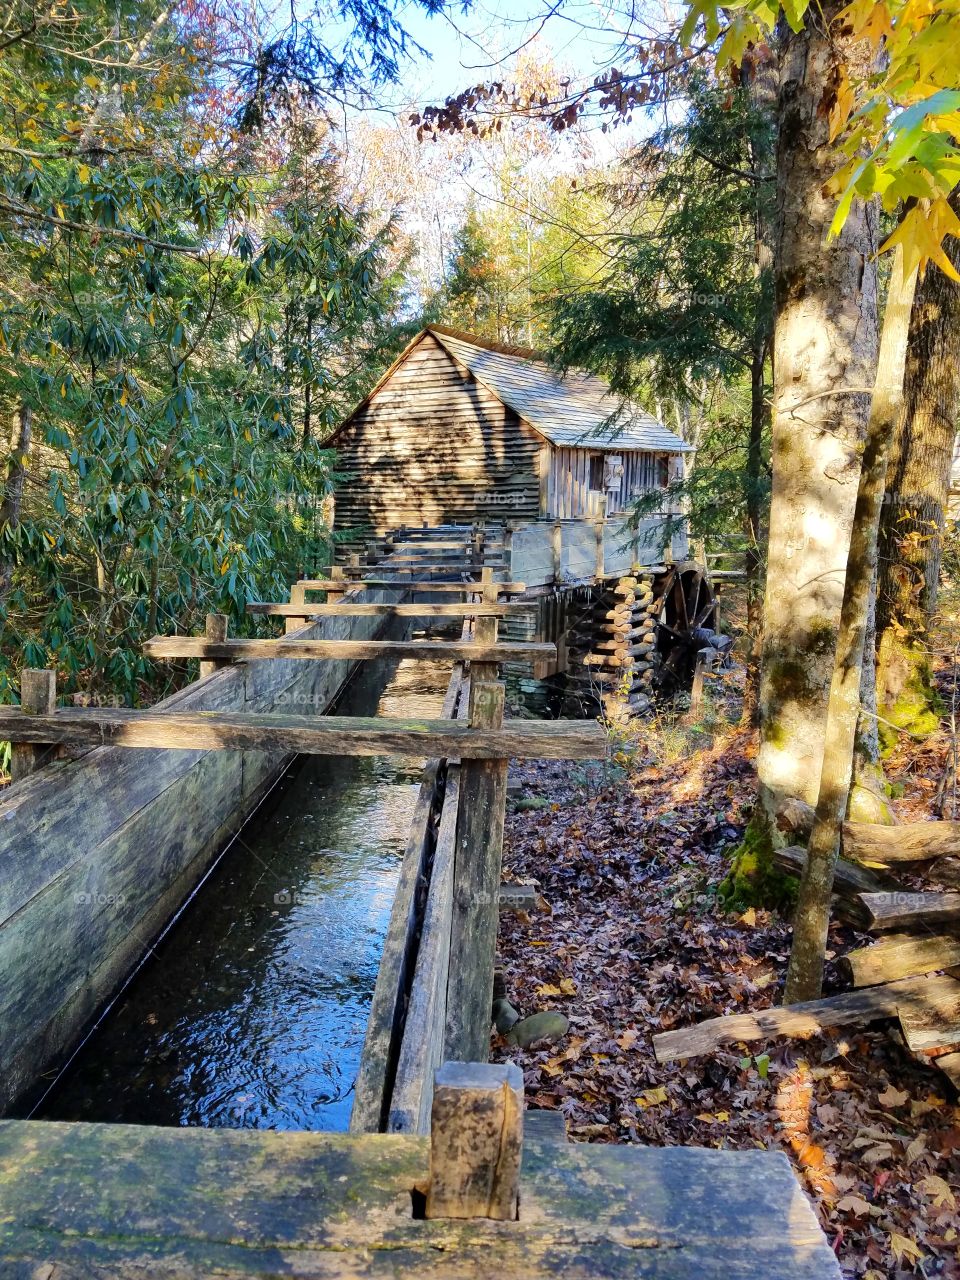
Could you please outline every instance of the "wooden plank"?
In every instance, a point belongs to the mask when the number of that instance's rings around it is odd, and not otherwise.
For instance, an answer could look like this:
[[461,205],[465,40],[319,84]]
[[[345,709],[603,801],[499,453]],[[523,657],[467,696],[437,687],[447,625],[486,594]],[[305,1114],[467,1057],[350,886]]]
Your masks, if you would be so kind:
[[57,1280],[211,1280],[277,1280],[297,1275],[315,1280],[414,1280],[486,1280],[491,1276],[544,1280],[558,1277],[648,1280],[840,1280],[839,1266],[782,1152],[639,1147],[627,1145],[525,1143],[521,1176],[521,1208],[518,1222],[418,1220],[411,1214],[411,1188],[427,1185],[429,1142],[415,1137],[8,1121],[0,1123],[0,1161],[4,1170],[4,1205],[0,1244],[0,1271],[11,1280],[55,1276]]
[[846,855],[861,861],[876,862],[885,865],[893,863],[911,863],[960,854],[960,821],[930,821],[890,826],[867,824],[845,823],[843,829],[843,845]]
[[[346,580],[342,579],[305,579],[300,581],[306,590],[332,590],[343,591],[345,585],[352,589],[362,587],[377,587],[382,588],[395,587],[406,592],[468,593],[476,589],[473,583],[467,582],[449,582],[413,581],[403,579],[380,577],[365,577]],[[497,582],[498,594],[523,594],[526,590],[526,584],[522,582]]]
[[430,1172],[425,1209],[426,1219],[489,1219],[513,1222],[518,1215],[523,1126],[524,1079],[516,1064],[446,1062],[437,1073],[433,1095],[430,1136]]
[[447,988],[450,960],[454,857],[460,793],[460,765],[450,765],[448,769],[413,980],[411,986],[386,1128],[390,1133],[429,1133],[433,1092],[433,1078],[443,1059]]
[[192,750],[263,750],[320,755],[366,755],[399,754],[499,761],[511,758],[560,759],[596,759],[606,754],[606,737],[600,725],[590,721],[512,721],[502,727],[487,729],[448,719],[392,719],[380,717],[305,716],[247,713],[137,711],[123,708],[62,709],[49,716],[30,716],[15,708],[0,708],[0,738],[13,741],[70,743],[75,745]]
[[[898,884],[889,877],[881,876],[867,868],[840,857],[835,867],[834,882],[834,894],[855,900],[860,893],[899,889]],[[803,846],[787,846],[774,851],[774,862],[779,869],[798,875],[802,873],[806,863],[807,851]]]
[[907,1003],[897,1009],[900,1023],[908,1047],[915,1053],[934,1056],[948,1052],[960,1046],[960,982],[951,978],[953,991],[934,1001]]
[[[223,642],[227,640],[228,636],[229,619],[227,615],[216,613],[206,614],[205,623],[205,638],[212,642]],[[200,665],[200,679],[213,674],[225,665],[222,661],[214,660],[210,661],[202,661]]]
[[158,637],[145,642],[143,649],[146,656],[162,660],[206,659],[217,658],[232,661],[267,658],[308,660],[343,659],[354,661],[392,657],[406,659],[465,661],[493,663],[551,658],[556,653],[554,644],[519,644],[501,643],[490,646],[448,641],[395,641],[259,639],[230,640],[222,643],[213,643],[202,638],[182,637]]
[[854,987],[862,987],[950,968],[960,964],[960,935],[915,935],[903,934],[885,937],[866,947],[855,949],[841,958],[841,965],[850,974]]
[[247,612],[256,615],[286,617],[371,616],[424,618],[503,617],[509,614],[529,612],[533,605],[519,602],[507,602],[496,604],[405,603],[401,604],[333,603],[292,604],[252,602],[247,604]]
[[870,929],[884,929],[902,927],[914,927],[947,922],[960,923],[960,893],[886,891],[858,894],[859,899],[866,911]]
[[524,1142],[533,1141],[561,1145],[568,1141],[566,1119],[563,1112],[549,1110],[542,1108],[527,1108],[524,1112]]
[[652,1038],[657,1060],[663,1062],[706,1054],[721,1046],[785,1036],[803,1038],[822,1033],[823,1029],[896,1017],[899,1011],[915,1003],[921,1007],[953,990],[957,981],[949,977],[919,977],[789,1006],[780,1006],[754,1012],[712,1018],[688,1028],[661,1033]]

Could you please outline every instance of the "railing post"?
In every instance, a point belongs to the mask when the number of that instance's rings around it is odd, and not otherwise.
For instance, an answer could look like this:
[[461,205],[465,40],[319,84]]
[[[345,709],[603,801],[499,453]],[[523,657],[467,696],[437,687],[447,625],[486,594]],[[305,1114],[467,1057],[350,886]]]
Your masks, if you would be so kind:
[[[56,672],[52,669],[38,669],[26,668],[21,673],[20,706],[25,713],[37,715],[50,715],[56,710]],[[44,744],[22,744],[12,743],[11,748],[11,782],[14,783],[30,775],[42,766],[52,747]]]
[[[305,604],[305,589],[301,582],[292,584],[290,592],[290,604],[295,605]],[[294,616],[288,616],[285,620],[285,634],[290,634],[298,630],[305,625],[307,621],[306,617]]]
[[517,1065],[448,1061],[436,1072],[431,1113],[430,1179],[426,1199],[426,1218],[485,1218],[514,1221],[518,1215],[519,1181],[522,1150],[523,1112],[523,1076]]
[[[209,642],[222,643],[227,640],[229,621],[227,615],[216,613],[206,614],[205,625],[205,637]],[[228,661],[218,660],[200,660],[200,679],[226,666],[230,665]]]
[[[344,590],[335,588],[328,588],[326,595],[328,603],[335,603],[341,600],[344,594]],[[330,566],[329,579],[338,581],[344,579],[343,567],[339,566]]]
[[[508,762],[504,760],[464,760],[461,766],[460,799],[454,861],[450,972],[448,980],[445,1059],[485,1063],[488,1057],[494,968],[499,913],[498,908]],[[496,664],[470,663],[469,724],[476,728],[499,728],[504,720],[505,686],[496,679]],[[481,644],[497,642],[497,618],[477,618],[474,622],[474,639]],[[482,570],[480,589],[485,604],[496,600],[497,587],[490,567]]]
[[551,536],[553,578],[555,582],[560,582],[562,563],[562,523],[558,520],[552,524]]

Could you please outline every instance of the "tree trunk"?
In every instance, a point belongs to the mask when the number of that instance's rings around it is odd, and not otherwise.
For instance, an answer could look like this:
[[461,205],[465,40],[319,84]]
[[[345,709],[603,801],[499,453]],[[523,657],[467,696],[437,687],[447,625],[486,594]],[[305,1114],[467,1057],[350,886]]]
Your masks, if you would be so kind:
[[[32,442],[33,411],[28,405],[22,404],[13,416],[10,451],[7,464],[3,496],[0,506],[0,530],[12,530],[18,526],[21,516],[24,485]],[[0,603],[4,600],[12,585],[14,566],[12,555],[5,555],[0,562]]]
[[762,442],[766,411],[764,379],[766,336],[758,334],[751,362],[751,416],[747,456],[746,535],[748,540],[745,558],[748,648],[742,716],[742,724],[756,725],[759,714],[760,660],[762,651],[763,619],[762,607],[761,500]]
[[[892,747],[897,739],[896,727],[919,735],[934,731],[939,721],[931,706],[930,666],[924,643],[929,617],[935,611],[945,517],[960,396],[960,288],[940,271],[930,268],[918,285],[911,319],[902,408],[891,443],[886,488],[879,532],[877,605],[877,695],[879,714],[890,723],[879,726],[884,747]],[[960,264],[960,251],[949,237],[944,246],[955,265]],[[960,196],[950,201],[955,211],[960,211]]]
[[802,32],[785,35],[780,94],[777,169],[778,221],[775,268],[774,385],[771,504],[760,700],[760,821],[770,833],[777,798],[788,795],[815,802],[824,746],[823,726],[832,669],[859,470],[858,446],[866,426],[877,358],[876,289],[877,210],[871,205],[854,208],[837,240],[824,244],[836,201],[822,190],[836,167],[836,151],[830,143],[823,96],[843,65],[865,71],[868,47],[826,27],[841,7],[830,3],[819,12],[808,10],[809,24]]
[[784,1004],[814,999],[820,996],[834,875],[843,821],[847,810],[860,705],[861,674],[872,584],[876,573],[878,528],[884,488],[888,445],[900,411],[910,315],[916,272],[905,277],[902,249],[898,247],[885,312],[877,375],[864,449],[849,549],[837,643],[824,735],[825,742],[817,805],[794,921],[793,941],[784,994]]

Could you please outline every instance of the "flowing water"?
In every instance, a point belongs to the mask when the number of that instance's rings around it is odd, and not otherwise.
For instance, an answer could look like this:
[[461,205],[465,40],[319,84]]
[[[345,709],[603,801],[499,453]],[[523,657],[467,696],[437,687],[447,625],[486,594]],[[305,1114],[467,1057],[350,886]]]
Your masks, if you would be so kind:
[[[40,1105],[38,1118],[152,1124],[324,1130],[347,1129],[366,1020],[423,762],[392,757],[330,759],[308,756],[243,831]],[[451,672],[447,663],[407,662],[363,666],[337,707],[343,715],[438,716]]]

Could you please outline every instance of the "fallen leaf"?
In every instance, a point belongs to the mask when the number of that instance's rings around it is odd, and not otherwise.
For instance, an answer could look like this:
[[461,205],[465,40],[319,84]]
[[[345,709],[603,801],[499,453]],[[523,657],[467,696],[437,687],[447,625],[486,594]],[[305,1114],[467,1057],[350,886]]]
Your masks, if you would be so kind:
[[902,1106],[909,1100],[910,1096],[909,1092],[897,1090],[894,1086],[888,1085],[884,1092],[877,1097],[880,1104],[886,1107],[898,1107]]
[[855,1194],[846,1194],[836,1205],[838,1211],[851,1213],[857,1216],[866,1216],[870,1211],[870,1206],[868,1202]]
[[956,1201],[953,1191],[947,1182],[940,1176],[931,1174],[922,1179],[918,1185],[918,1189],[931,1198],[936,1207],[942,1207],[946,1206],[952,1208],[956,1207]]
[[665,1086],[660,1086],[645,1090],[635,1100],[638,1105],[644,1108],[664,1103],[668,1101],[668,1094]]
[[889,1236],[890,1247],[898,1264],[902,1263],[906,1259],[912,1262],[920,1261],[924,1255],[915,1242],[910,1238],[892,1231]]
[[905,1157],[908,1164],[912,1164],[918,1157],[927,1150],[925,1137],[921,1134],[912,1140],[906,1148]]

